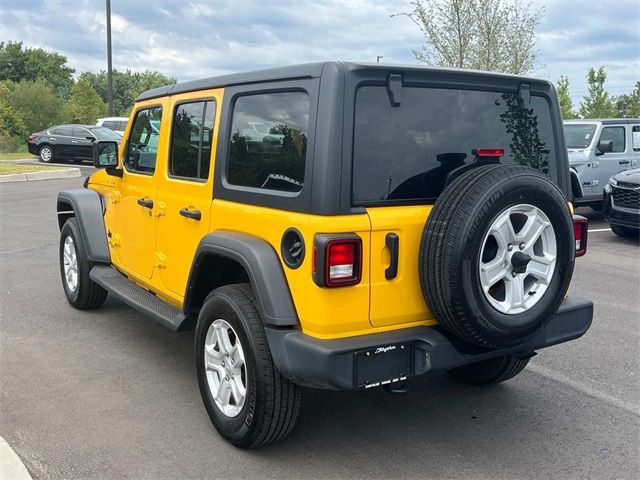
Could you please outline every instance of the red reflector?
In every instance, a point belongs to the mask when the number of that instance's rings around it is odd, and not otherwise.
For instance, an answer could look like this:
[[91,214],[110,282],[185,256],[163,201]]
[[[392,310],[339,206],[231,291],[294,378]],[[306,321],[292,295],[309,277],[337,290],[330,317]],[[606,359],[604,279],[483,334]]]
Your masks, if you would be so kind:
[[477,149],[477,151],[476,155],[479,157],[500,157],[504,155],[504,149],[497,149],[479,148],[481,149]]
[[585,255],[587,248],[588,226],[588,220],[584,217],[577,215],[573,215],[573,224],[575,244],[575,256],[578,257]]

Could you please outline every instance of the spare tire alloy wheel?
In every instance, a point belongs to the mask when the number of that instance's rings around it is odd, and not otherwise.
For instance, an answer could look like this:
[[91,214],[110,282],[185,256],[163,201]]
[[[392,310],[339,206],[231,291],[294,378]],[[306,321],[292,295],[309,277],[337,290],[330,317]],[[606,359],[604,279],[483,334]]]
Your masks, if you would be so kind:
[[553,227],[547,216],[540,208],[526,204],[518,204],[503,211],[492,223],[484,239],[479,264],[479,272],[483,291],[490,304],[500,312],[511,315],[521,313],[533,307],[544,295],[552,279],[556,262],[556,242]]
[[209,327],[206,335],[204,350],[204,360],[206,368],[206,377],[211,395],[216,405],[225,416],[232,418],[237,417],[242,410],[246,399],[247,389],[247,378],[244,351],[239,338],[232,326],[226,321],[222,319],[217,319]]
[[558,310],[569,285],[575,261],[575,250],[572,220],[566,198],[548,178],[536,170],[525,166],[496,164],[477,167],[463,174],[448,185],[436,202],[427,220],[422,239],[419,268],[423,294],[428,307],[442,327],[465,342],[487,348],[497,348],[519,345],[537,335]]

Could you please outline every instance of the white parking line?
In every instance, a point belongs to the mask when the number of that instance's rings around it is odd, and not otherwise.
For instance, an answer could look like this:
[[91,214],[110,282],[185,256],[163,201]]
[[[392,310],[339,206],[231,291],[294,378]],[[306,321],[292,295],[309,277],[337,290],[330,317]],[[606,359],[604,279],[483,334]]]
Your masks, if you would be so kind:
[[0,480],[31,480],[31,476],[21,460],[8,443],[0,436]]
[[588,230],[589,233],[596,232],[611,231],[611,229],[609,228],[604,228],[600,229],[594,229]]
[[584,383],[573,379],[557,371],[535,364],[530,364],[525,371],[529,371],[542,376],[553,380],[568,386],[591,397],[640,417],[640,405],[614,396],[605,392],[603,392]]

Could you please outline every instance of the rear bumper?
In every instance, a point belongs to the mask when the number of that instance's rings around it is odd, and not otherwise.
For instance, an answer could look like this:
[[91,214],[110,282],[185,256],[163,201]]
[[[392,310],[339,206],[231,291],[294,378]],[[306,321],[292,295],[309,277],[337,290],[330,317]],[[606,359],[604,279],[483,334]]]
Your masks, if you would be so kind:
[[[519,346],[493,350],[465,346],[438,327],[418,327],[355,337],[330,340],[321,340],[306,335],[296,330],[269,328],[265,329],[274,362],[282,374],[297,384],[315,388],[339,390],[373,387],[404,379],[410,376],[445,370],[503,355],[529,356],[536,350],[578,338],[584,334],[591,325],[594,305],[590,301],[567,296],[557,313],[545,328],[534,338]],[[401,350],[408,352],[409,360],[394,370],[389,367],[391,357],[387,353]],[[357,371],[360,359],[369,352],[365,371],[361,368]],[[396,355],[392,363],[399,362]]]

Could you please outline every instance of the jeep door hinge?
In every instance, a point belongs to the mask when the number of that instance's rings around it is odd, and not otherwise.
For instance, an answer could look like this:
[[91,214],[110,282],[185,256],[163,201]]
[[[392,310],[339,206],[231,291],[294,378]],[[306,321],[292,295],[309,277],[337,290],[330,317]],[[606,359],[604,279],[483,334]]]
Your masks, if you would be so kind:
[[600,166],[600,164],[598,160],[594,160],[592,163],[593,167],[596,168]]
[[116,248],[120,246],[121,246],[121,237],[118,233],[114,233],[110,231],[109,231],[107,235],[109,244],[112,248]]
[[157,252],[154,252],[154,268],[165,269],[166,267],[166,257],[163,253],[159,252],[155,251]]
[[111,201],[114,205],[115,204],[119,203],[121,199],[121,195],[120,191],[116,190],[111,193]]
[[166,212],[166,202],[156,201],[154,204],[154,214],[156,217],[165,216]]

